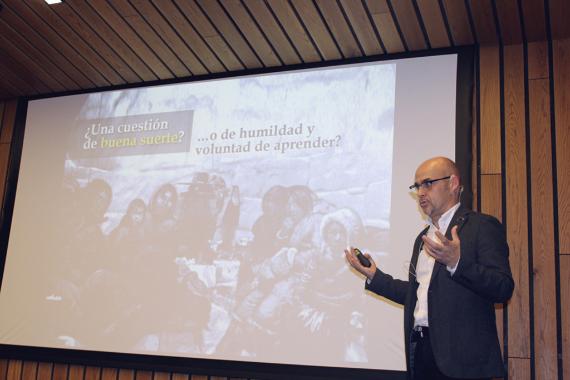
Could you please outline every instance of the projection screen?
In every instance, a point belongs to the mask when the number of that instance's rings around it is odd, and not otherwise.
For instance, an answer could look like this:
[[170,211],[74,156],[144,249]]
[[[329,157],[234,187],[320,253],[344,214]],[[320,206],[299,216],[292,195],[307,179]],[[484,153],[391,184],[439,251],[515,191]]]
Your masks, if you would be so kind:
[[7,345],[250,362],[405,371],[402,307],[364,292],[364,279],[348,267],[342,252],[349,244],[370,253],[383,271],[406,280],[413,239],[425,222],[409,190],[417,164],[432,155],[455,157],[457,54],[444,55],[375,62],[38,99],[28,104],[18,181],[0,295],[0,344]]

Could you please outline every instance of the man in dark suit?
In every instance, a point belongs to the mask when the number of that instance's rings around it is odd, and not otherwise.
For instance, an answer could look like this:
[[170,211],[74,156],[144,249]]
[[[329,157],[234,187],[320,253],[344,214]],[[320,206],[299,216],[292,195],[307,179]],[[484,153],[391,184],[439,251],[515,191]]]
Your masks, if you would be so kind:
[[428,217],[428,225],[415,240],[407,282],[396,279],[378,269],[368,253],[364,255],[372,262],[370,267],[363,266],[357,258],[354,249],[346,250],[345,254],[350,264],[367,278],[365,288],[404,306],[404,318],[406,359],[409,377],[414,380],[467,379],[487,379],[504,376],[504,370],[496,328],[494,304],[507,302],[513,293],[514,285],[508,259],[508,248],[503,227],[495,218],[470,211],[460,204],[461,182],[459,171],[453,161],[443,157],[436,157],[422,163],[416,171],[414,184],[409,188],[416,192],[420,208]]

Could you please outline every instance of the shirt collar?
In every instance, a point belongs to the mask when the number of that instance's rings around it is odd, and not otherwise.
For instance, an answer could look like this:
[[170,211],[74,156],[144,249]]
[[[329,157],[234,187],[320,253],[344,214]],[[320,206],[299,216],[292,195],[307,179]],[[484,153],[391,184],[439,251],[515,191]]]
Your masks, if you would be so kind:
[[[441,216],[439,220],[439,230],[440,232],[445,233],[453,216],[459,207],[460,207],[460,203],[459,202],[456,204],[444,213]],[[430,227],[430,229],[432,228],[437,229],[435,225],[432,222],[431,218],[428,217],[427,221]]]

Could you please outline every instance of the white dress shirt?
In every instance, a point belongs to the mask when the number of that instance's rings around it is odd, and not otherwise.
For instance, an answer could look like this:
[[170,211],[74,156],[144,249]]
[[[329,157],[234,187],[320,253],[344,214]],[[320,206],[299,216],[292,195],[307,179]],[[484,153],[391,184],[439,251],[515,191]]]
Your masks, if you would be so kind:
[[[428,326],[428,291],[431,277],[435,263],[435,259],[423,250],[424,245],[422,243],[421,246],[416,268],[411,268],[412,273],[414,273],[419,284],[417,291],[417,300],[414,312],[414,327],[419,326]],[[440,242],[434,232],[438,229],[444,236],[453,216],[460,205],[458,202],[457,204],[444,213],[439,220],[439,230],[432,222],[428,217],[429,229],[425,235],[435,241]],[[447,267],[447,270],[453,275],[457,266],[453,268]]]

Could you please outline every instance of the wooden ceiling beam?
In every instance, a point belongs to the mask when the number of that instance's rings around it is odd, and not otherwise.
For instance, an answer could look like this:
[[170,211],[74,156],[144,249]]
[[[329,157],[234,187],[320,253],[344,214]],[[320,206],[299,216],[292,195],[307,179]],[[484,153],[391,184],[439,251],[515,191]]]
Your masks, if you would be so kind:
[[283,66],[283,62],[268,39],[263,32],[261,28],[246,6],[239,0],[226,0],[221,3],[228,15],[236,25],[257,55],[265,67]]

